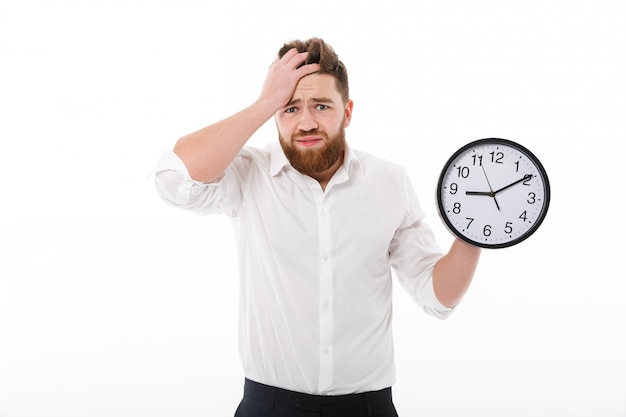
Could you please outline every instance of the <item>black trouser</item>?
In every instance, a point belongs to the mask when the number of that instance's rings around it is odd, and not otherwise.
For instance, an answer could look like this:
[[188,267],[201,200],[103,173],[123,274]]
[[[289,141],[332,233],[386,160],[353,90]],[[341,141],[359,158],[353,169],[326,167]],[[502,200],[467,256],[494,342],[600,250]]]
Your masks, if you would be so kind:
[[322,396],[305,394],[286,390],[262,384],[246,379],[244,387],[244,397],[236,412],[234,417],[398,417],[392,401],[391,388],[370,392],[336,396]]

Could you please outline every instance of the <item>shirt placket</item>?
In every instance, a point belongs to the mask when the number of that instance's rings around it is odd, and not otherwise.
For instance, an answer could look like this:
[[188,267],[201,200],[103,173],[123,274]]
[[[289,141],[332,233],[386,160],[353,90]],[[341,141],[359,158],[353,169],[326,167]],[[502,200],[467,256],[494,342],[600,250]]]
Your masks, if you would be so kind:
[[331,227],[328,210],[328,202],[323,193],[320,195],[316,195],[316,201],[318,213],[319,241],[319,261],[320,265],[319,272],[319,336],[320,336],[318,349],[320,354],[318,392],[323,394],[332,386],[333,380],[334,358],[334,328],[333,305],[333,278],[332,265],[333,261],[331,247],[332,242],[331,235]]

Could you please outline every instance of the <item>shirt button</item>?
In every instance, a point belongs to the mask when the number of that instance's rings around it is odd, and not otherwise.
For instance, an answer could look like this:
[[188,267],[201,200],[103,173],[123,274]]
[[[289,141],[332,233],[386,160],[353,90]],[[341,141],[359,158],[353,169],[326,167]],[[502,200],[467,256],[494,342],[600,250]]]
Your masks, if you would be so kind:
[[328,261],[329,257],[329,255],[327,254],[323,254],[322,257],[322,261],[324,262]]
[[295,399],[295,403],[294,401],[296,407],[300,407],[302,404],[302,400],[299,398]]
[[330,303],[328,301],[324,301],[323,304],[323,308],[326,309],[329,307]]

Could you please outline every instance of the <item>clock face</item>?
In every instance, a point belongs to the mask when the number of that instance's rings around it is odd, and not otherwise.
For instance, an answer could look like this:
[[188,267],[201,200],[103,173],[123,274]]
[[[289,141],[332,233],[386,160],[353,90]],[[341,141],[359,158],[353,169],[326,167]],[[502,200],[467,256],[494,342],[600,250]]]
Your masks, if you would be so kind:
[[486,248],[501,248],[514,245],[524,240],[536,231],[546,215],[550,198],[550,189],[547,175],[539,160],[526,148],[510,140],[493,138],[477,140],[466,145],[453,154],[442,170],[437,187],[437,198],[439,213],[447,227],[459,238],[473,245]]

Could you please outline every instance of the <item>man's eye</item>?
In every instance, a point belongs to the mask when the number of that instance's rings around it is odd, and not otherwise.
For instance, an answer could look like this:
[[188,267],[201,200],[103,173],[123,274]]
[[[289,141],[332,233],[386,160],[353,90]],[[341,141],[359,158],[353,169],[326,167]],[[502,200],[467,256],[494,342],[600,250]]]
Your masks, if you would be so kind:
[[324,104],[318,104],[317,108],[319,109],[317,110],[328,110],[329,108],[329,106]]
[[294,107],[290,107],[285,110],[285,113],[294,113],[298,110]]

